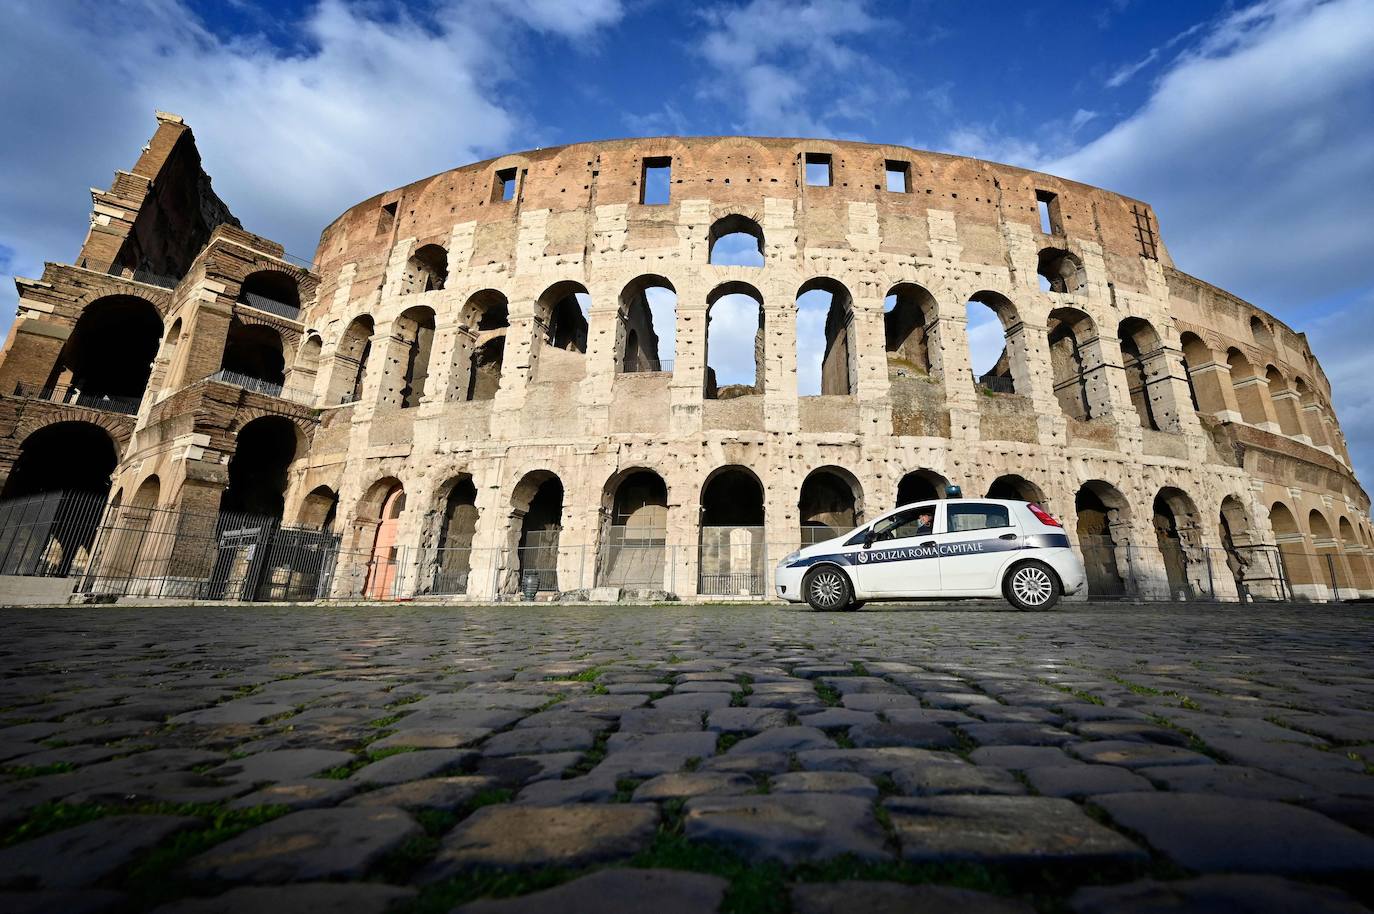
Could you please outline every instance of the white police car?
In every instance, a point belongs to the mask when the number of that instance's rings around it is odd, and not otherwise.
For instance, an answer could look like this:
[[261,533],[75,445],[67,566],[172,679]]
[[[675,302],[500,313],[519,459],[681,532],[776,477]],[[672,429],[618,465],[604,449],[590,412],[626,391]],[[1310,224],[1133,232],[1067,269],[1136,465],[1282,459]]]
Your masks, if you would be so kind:
[[816,611],[855,608],[870,600],[975,598],[1001,595],[1016,608],[1028,611],[1053,608],[1062,594],[1075,594],[1086,587],[1086,574],[1060,523],[1039,506],[1025,501],[957,498],[903,506],[843,535],[790,553],[775,570],[776,595],[792,603],[807,602]]

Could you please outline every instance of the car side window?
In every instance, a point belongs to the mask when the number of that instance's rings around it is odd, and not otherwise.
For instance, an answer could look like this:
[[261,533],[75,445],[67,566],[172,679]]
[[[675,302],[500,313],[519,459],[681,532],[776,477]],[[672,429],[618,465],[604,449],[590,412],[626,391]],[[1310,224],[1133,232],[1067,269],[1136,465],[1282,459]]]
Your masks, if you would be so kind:
[[954,533],[1007,527],[1011,526],[1009,508],[1003,505],[976,503],[952,504],[946,506],[947,532]]
[[933,534],[933,523],[935,515],[935,506],[919,506],[891,516],[877,523],[874,528],[874,541],[884,541]]

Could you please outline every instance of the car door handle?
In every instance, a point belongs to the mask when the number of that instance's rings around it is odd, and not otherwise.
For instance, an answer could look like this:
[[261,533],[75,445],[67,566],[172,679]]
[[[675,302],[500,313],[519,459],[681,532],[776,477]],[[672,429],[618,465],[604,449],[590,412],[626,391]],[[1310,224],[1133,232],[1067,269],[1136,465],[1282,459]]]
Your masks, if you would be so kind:
[[1015,534],[1011,533],[1007,533],[999,536],[998,538],[1001,540],[1013,540],[1019,537]]
[[937,542],[932,540],[931,541],[927,541],[920,544],[920,547],[924,548],[927,547],[933,547],[937,546]]

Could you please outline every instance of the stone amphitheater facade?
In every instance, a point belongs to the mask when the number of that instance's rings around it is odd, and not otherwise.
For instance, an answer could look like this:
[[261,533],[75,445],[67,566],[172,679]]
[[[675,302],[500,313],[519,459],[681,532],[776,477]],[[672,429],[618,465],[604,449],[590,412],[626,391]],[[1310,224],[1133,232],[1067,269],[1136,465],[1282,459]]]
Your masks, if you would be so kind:
[[[333,531],[341,552],[329,595],[477,599],[513,595],[538,570],[538,590],[610,595],[629,589],[670,591],[685,599],[769,593],[771,566],[815,531],[842,527],[955,484],[965,493],[1041,501],[1083,549],[1098,593],[1318,599],[1374,594],[1370,509],[1330,404],[1330,386],[1303,336],[1261,309],[1175,268],[1148,203],[1038,172],[902,147],[806,139],[654,138],[585,143],[513,154],[444,172],[357,203],[324,229],[312,264],[293,263],[278,244],[244,231],[209,187],[187,126],[164,114],[137,166],[96,197],[91,232],[75,265],[48,264],[40,280],[19,280],[19,316],[0,365],[5,497],[32,494],[36,475],[17,471],[31,437],[54,425],[96,425],[116,446],[106,513],[120,522],[151,510],[208,516],[225,509],[277,514],[285,524]],[[79,386],[83,316],[113,299],[157,318],[157,338],[123,387],[139,398],[126,415],[53,390]],[[709,325],[725,305],[757,307],[754,383],[717,384]],[[798,297],[828,297],[820,395],[798,393]],[[993,371],[974,377],[968,346],[968,302],[991,307],[1005,332],[1005,351]],[[203,573],[166,550],[151,573],[188,581]],[[755,265],[719,263],[727,240],[743,238]],[[632,545],[653,567],[626,574],[615,550]],[[671,334],[654,301],[674,303]]]

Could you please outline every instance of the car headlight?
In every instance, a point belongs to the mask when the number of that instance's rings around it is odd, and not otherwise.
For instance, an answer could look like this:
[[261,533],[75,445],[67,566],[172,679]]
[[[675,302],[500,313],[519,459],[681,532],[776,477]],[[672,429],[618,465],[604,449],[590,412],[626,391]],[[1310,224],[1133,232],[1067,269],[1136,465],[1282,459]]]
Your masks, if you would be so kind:
[[784,557],[781,562],[782,565],[789,565],[800,557],[801,553],[800,550],[791,553]]

